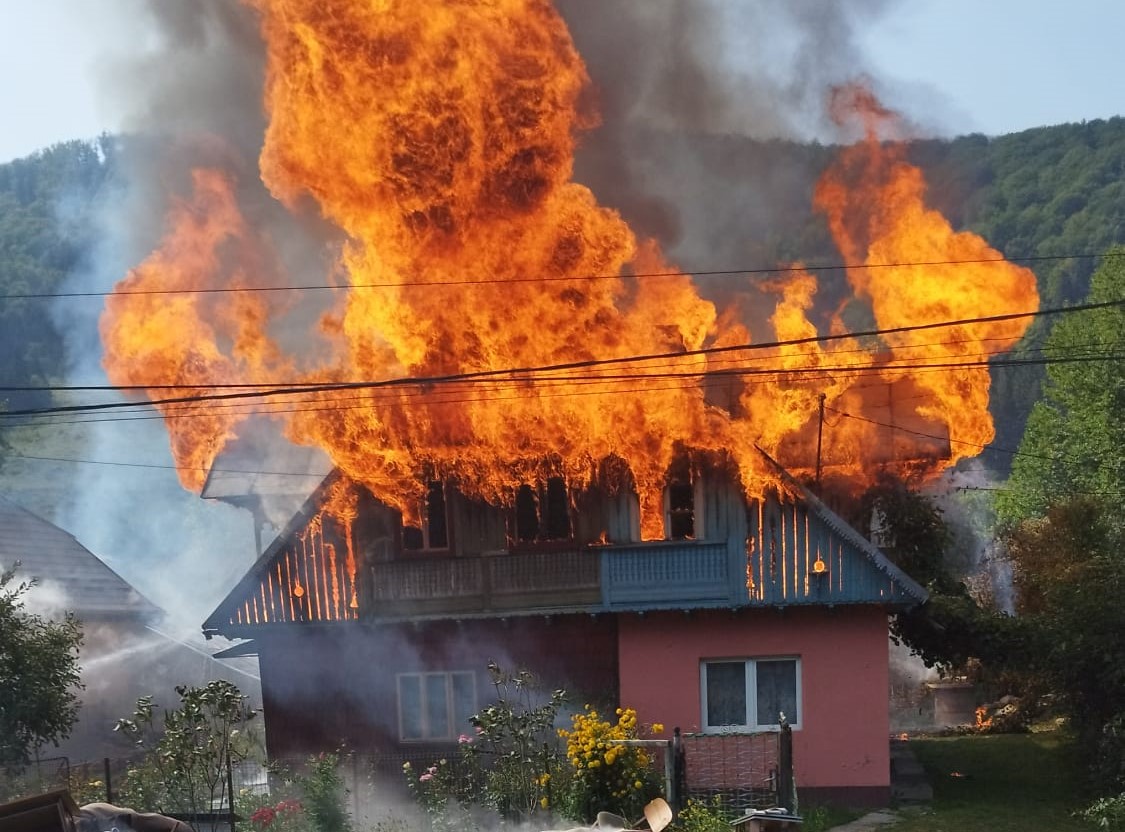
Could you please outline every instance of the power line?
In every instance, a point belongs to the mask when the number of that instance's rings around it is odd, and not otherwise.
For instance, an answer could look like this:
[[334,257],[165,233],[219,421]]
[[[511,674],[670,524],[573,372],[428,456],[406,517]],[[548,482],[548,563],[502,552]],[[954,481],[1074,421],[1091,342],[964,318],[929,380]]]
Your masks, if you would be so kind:
[[942,260],[864,264],[822,264],[687,271],[642,272],[621,274],[599,274],[568,276],[547,276],[499,278],[457,279],[418,282],[408,281],[382,283],[330,284],[304,284],[287,286],[227,287],[184,289],[162,289],[88,292],[18,293],[0,295],[0,301],[11,300],[121,297],[126,296],[212,294],[266,293],[368,289],[428,288],[504,284],[570,282],[683,277],[709,277],[781,274],[800,272],[822,272],[871,269],[913,268],[1000,263],[1030,263],[1077,259],[1093,259],[1125,256],[1125,252],[1084,253]]
[[[830,410],[844,417],[886,428],[918,436],[970,447],[979,450],[992,450],[1011,455],[1039,459],[1052,462],[1061,462],[1073,465],[1085,465],[1086,463],[1082,461],[1062,456],[1048,456],[991,445],[969,442],[906,428],[902,426],[883,422],[856,415],[827,406],[825,410]],[[1100,469],[1105,466],[1093,466]]]
[[[541,386],[607,385],[619,383],[671,379],[719,380],[732,378],[771,377],[778,379],[802,378],[804,382],[823,380],[838,381],[841,375],[887,377],[887,384],[908,371],[913,375],[971,369],[1000,369],[1017,367],[1125,360],[1124,352],[995,361],[986,357],[969,361],[822,366],[805,368],[754,368],[576,376],[523,377],[511,380],[469,379],[453,379],[449,383],[469,381],[493,385],[500,389],[536,382],[535,398],[550,398],[577,395],[605,395],[612,391],[605,390],[577,393],[570,390],[547,392]],[[154,405],[170,406],[220,402],[215,407],[235,407],[249,400],[284,394],[301,395],[367,389],[392,389],[406,385],[431,386],[442,383],[439,379],[425,382],[392,380],[386,382],[356,383],[323,387],[305,387],[249,393],[235,393],[191,396],[145,402],[122,402],[67,406],[0,413],[4,417],[46,417],[66,413],[85,413],[111,410],[136,412]],[[428,397],[428,403],[437,405],[497,400],[494,395],[451,400],[435,399],[426,389],[413,393],[407,392],[380,401],[369,397],[354,397],[349,400],[366,401],[365,407],[399,401],[404,397]],[[625,392],[650,393],[673,388],[654,388],[649,386],[627,391],[616,390],[614,394]],[[206,412],[193,412],[191,415],[216,417],[214,408]],[[321,399],[301,399],[296,403],[315,403]],[[266,409],[263,413],[291,412]],[[521,395],[509,399],[527,399],[531,396]],[[319,410],[342,409],[330,406]]]
[[[350,390],[420,385],[434,385],[484,380],[512,376],[514,381],[533,381],[536,374],[650,361],[662,361],[747,351],[755,351],[815,343],[825,343],[849,339],[875,337],[956,326],[1000,322],[1113,307],[1125,306],[1125,299],[1024,312],[836,334],[811,336],[795,339],[683,351],[586,360],[534,367],[498,369],[433,376],[407,377],[374,381],[297,385],[245,391],[246,385],[240,385],[242,392],[203,394],[151,400],[149,405],[163,405],[259,398]],[[103,403],[10,411],[2,414],[7,417],[92,411],[136,407],[136,403]],[[203,385],[181,385],[170,389],[200,389]],[[842,367],[839,372],[856,371],[856,367]],[[115,390],[130,389],[116,386]]]
[[[162,419],[169,421],[190,418],[240,418],[258,414],[265,416],[306,413],[339,412],[362,410],[368,411],[381,406],[389,406],[397,400],[388,397],[381,401],[374,401],[369,397],[349,397],[346,401],[357,401],[361,404],[347,405],[339,400],[324,403],[320,406],[287,408],[271,407],[265,410],[249,410],[217,415],[210,411],[187,410],[164,414],[68,420],[54,420],[47,422],[10,424],[0,426],[7,429],[34,427],[38,428],[77,424],[88,424]],[[639,387],[613,390],[613,395],[636,394],[654,395],[662,392],[685,389],[686,385],[678,384]],[[607,395],[605,390],[576,391],[569,389],[536,394],[540,398],[573,397]],[[481,397],[469,396],[426,401],[429,406],[446,406],[484,401]],[[900,427],[865,419],[875,424],[949,442],[947,437],[930,435]],[[523,395],[489,396],[487,401],[496,402],[526,400]],[[849,388],[849,392],[886,386],[894,382],[862,385]],[[935,397],[934,393],[896,398],[896,402]],[[704,379],[702,387],[719,387],[722,379]],[[990,446],[974,443],[962,443],[979,450]],[[752,382],[745,386],[761,386],[773,382]],[[997,448],[1017,456],[1020,452]],[[595,381],[577,382],[593,385]],[[831,380],[831,376],[820,376],[826,380]],[[834,408],[828,408],[834,412],[842,413]],[[692,390],[700,389],[693,385]],[[423,395],[416,393],[407,395]],[[248,405],[232,405],[244,407]]]
[[[1008,493],[1025,493],[1020,489],[1005,487],[961,486],[957,486],[954,490],[966,492],[970,491],[977,492]],[[1066,493],[1070,495],[1095,496],[1102,497],[1116,497],[1125,496],[1125,491],[1100,491],[1078,490],[1067,488]],[[1045,492],[1043,496],[1047,496]]]
[[[164,390],[252,390],[295,387],[306,385],[354,384],[359,382],[339,381],[292,380],[281,382],[249,382],[119,385],[90,384],[72,385],[0,385],[0,393],[14,393],[44,392],[57,393],[84,392],[118,392]],[[899,352],[937,347],[954,347],[967,344],[1011,341],[1009,337],[994,337],[988,338],[947,340],[895,345],[894,352]],[[779,356],[774,355],[712,359],[708,367],[723,364],[776,360]],[[857,354],[877,355],[890,349],[880,350],[868,347],[851,348],[831,351],[831,357]],[[1119,347],[1125,344],[1096,342],[1087,344],[1075,344],[1072,348]],[[656,363],[645,361],[650,368],[669,367],[677,366],[678,361]],[[1040,345],[1033,348],[1033,352],[1046,353],[1059,348]],[[1006,348],[980,354],[993,356],[1008,353],[1010,349]],[[686,353],[673,353],[674,358],[681,358]],[[562,377],[563,382],[572,380]],[[527,379],[519,379],[522,384]],[[540,384],[547,379],[539,379]]]
[[116,461],[68,458],[15,454],[5,454],[5,459],[9,459],[97,465],[148,469],[186,471],[197,471],[230,474],[280,476],[302,477],[323,480],[326,474],[320,473],[276,472],[268,471],[223,469],[148,463],[136,463]]

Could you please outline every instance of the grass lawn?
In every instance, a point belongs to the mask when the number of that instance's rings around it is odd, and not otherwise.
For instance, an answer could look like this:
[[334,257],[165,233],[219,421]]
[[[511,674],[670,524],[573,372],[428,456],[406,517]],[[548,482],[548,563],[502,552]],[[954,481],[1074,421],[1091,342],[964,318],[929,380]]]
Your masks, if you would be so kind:
[[903,821],[887,829],[896,832],[1008,832],[1089,830],[1093,828],[1070,814],[1091,802],[1083,787],[1083,765],[1076,745],[1062,732],[1054,731],[1019,735],[969,736],[910,740],[911,747],[926,770],[935,793],[931,806],[920,810],[903,810]]

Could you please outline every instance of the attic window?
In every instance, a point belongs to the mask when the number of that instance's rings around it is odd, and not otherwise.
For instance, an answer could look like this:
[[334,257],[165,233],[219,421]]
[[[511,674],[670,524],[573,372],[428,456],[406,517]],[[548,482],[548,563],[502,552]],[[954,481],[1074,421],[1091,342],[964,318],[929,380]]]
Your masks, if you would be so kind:
[[672,540],[699,539],[703,537],[702,520],[700,513],[702,502],[702,491],[701,482],[698,477],[693,477],[690,465],[687,460],[679,460],[670,468],[664,493],[665,529],[665,538]]
[[448,532],[448,523],[444,482],[432,481],[428,484],[423,513],[422,527],[406,526],[403,530],[403,548],[407,550],[424,550],[447,549],[449,545]]
[[526,484],[520,486],[516,494],[514,517],[516,540],[522,543],[551,540],[566,540],[571,538],[572,532],[568,495],[565,480],[561,477],[550,477],[542,488],[536,489]]

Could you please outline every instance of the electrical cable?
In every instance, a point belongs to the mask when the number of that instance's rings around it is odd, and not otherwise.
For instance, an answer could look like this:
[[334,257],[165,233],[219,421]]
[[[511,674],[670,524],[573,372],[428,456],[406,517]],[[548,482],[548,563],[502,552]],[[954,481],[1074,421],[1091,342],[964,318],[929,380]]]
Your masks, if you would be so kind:
[[[534,367],[494,369],[434,376],[393,378],[376,381],[302,385],[260,389],[249,391],[184,396],[151,400],[150,405],[178,404],[203,401],[221,401],[361,389],[371,389],[411,385],[435,385],[455,382],[485,380],[513,375],[513,380],[526,382],[534,374],[662,360],[679,360],[687,358],[837,341],[984,323],[994,323],[1054,314],[1068,314],[1095,309],[1125,306],[1125,299],[1039,310],[870,330],[853,333],[810,336],[802,338],[683,351],[587,360]],[[136,406],[132,403],[102,403],[9,411],[1,415],[6,417],[58,413],[84,412]],[[183,385],[172,389],[198,389],[198,385]]]
[[222,287],[187,289],[165,289],[85,292],[17,293],[0,295],[0,301],[9,300],[120,297],[126,296],[255,293],[275,293],[279,292],[423,288],[525,283],[573,282],[684,277],[713,277],[743,275],[756,275],[877,269],[917,268],[998,263],[1032,263],[1076,259],[1112,258],[1125,256],[1125,252],[1110,251],[1101,253],[1080,253],[1053,255],[1038,255],[864,264],[820,264],[691,271],[677,270],[672,271],[537,277],[487,278],[464,280],[445,280],[418,282],[406,281],[388,283],[324,284],[309,284],[273,287]]

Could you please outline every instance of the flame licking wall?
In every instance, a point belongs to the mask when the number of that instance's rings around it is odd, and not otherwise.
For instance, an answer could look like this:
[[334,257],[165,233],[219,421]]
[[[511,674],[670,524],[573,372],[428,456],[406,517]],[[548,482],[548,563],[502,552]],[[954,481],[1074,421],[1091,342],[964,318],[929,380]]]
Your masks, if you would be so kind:
[[[881,442],[877,400],[892,385],[922,432],[949,436],[953,462],[992,438],[985,357],[1017,342],[1023,321],[904,332],[884,337],[880,353],[851,337],[755,350],[697,351],[764,341],[808,339],[818,333],[808,316],[818,285],[813,274],[796,269],[767,285],[776,303],[769,332],[750,332],[734,310],[719,310],[661,253],[658,240],[638,239],[623,219],[571,177],[576,142],[598,122],[586,70],[561,17],[546,0],[494,0],[488,3],[253,0],[266,48],[265,109],[268,119],[259,171],[271,193],[294,213],[313,208],[347,235],[316,336],[332,346],[313,355],[283,348],[270,330],[309,294],[254,291],[281,283],[317,283],[306,274],[281,275],[270,234],[245,218],[232,172],[215,167],[194,170],[192,196],[171,206],[165,240],[109,296],[101,325],[106,368],[113,383],[151,388],[177,384],[176,397],[212,391],[214,385],[349,382],[418,377],[423,383],[302,394],[298,399],[162,404],[184,487],[197,490],[216,455],[255,413],[284,421],[291,440],[322,446],[345,473],[409,516],[415,515],[426,479],[450,476],[467,495],[509,505],[519,484],[561,474],[576,491],[623,459],[640,499],[643,537],[662,536],[661,494],[667,469],[679,448],[728,453],[748,494],[761,495],[774,479],[753,448],[756,443],[796,471],[814,465],[819,395],[834,409],[857,415],[826,432],[823,455],[839,470],[863,475]],[[836,90],[829,113],[864,128],[864,140],[844,150],[823,176],[814,197],[847,264],[849,281],[882,329],[1034,309],[1035,277],[925,207],[922,173],[903,159],[899,122],[858,85]],[[712,385],[741,379],[723,408],[713,405]],[[536,368],[616,359],[622,362],[546,370]],[[452,377],[514,368],[515,372],[465,380]],[[847,336],[838,315],[830,332]],[[885,265],[978,261],[953,265]]]

